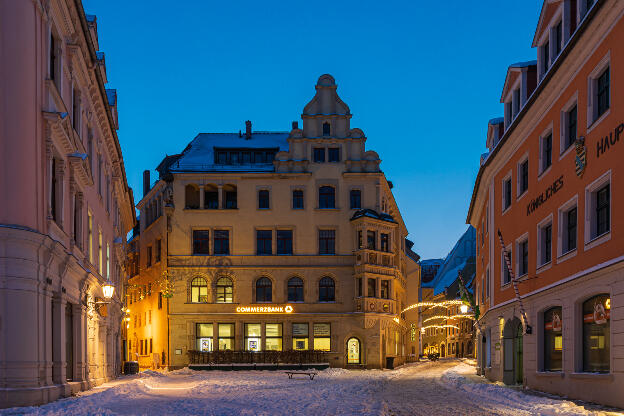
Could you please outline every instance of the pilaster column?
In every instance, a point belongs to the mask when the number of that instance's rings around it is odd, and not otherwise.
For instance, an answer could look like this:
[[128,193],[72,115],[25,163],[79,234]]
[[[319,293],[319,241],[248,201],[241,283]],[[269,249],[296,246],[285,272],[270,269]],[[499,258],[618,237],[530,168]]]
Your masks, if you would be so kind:
[[[46,142],[46,164],[47,178],[46,182],[47,186],[47,220],[53,220],[52,209],[52,195],[54,183],[52,181],[53,174],[52,170],[53,166],[53,145],[49,137]],[[47,130],[48,138],[50,134],[48,126]]]
[[72,304],[72,308],[74,327],[74,332],[75,336],[74,341],[74,381],[86,381],[86,376],[85,372],[86,364],[86,345],[87,341],[86,322],[87,307],[81,304]]
[[65,161],[58,159],[56,165],[57,185],[56,196],[58,200],[57,223],[61,229],[65,230],[64,223],[64,208],[65,173]]
[[221,209],[225,208],[223,205],[223,187],[222,185],[218,185],[218,208]]
[[199,190],[200,196],[199,194],[200,204],[200,209],[202,209],[206,208],[205,205],[205,187],[206,186],[203,185],[199,186]]
[[58,294],[52,300],[52,337],[52,361],[52,379],[55,384],[62,384],[66,382],[66,343],[66,323],[65,316],[66,300]]
[[71,229],[70,237],[70,248],[72,249],[75,244],[78,230],[77,229],[77,222],[75,217],[77,213],[75,208],[77,205],[76,185],[74,180],[73,175],[70,175],[69,187],[70,203],[70,208],[69,213]]

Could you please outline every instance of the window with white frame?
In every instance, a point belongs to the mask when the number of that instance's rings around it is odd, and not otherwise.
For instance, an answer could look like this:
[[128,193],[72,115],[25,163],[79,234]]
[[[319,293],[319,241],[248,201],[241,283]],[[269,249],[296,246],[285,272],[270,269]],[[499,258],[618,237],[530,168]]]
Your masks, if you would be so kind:
[[578,217],[577,198],[576,196],[559,208],[558,213],[559,220],[558,231],[558,257],[574,251],[577,247],[578,227]]
[[512,246],[509,246],[504,249],[506,250],[501,250],[501,285],[503,286],[509,284],[511,281],[511,274],[507,262],[505,253],[508,253],[510,265],[513,264]]
[[553,26],[552,30],[553,48],[554,55],[553,56],[553,62],[561,52],[563,45],[563,27],[561,19],[557,24]]
[[610,54],[607,54],[595,68],[589,76],[588,81],[588,126],[592,124],[605,114],[609,110],[610,106]]
[[517,276],[520,277],[528,274],[528,254],[529,256],[528,234],[524,234],[520,239],[518,239],[516,248],[517,254],[516,258],[517,264]]
[[538,267],[546,265],[550,263],[552,259],[552,233],[553,229],[552,224],[552,214],[538,225],[538,253],[537,251]]
[[548,39],[548,37],[546,41],[540,48],[541,49],[542,63],[542,71],[541,73],[542,77],[546,74],[550,66],[550,43]]
[[518,164],[518,173],[517,177],[518,185],[517,190],[518,196],[522,195],[528,190],[529,182],[529,162],[527,157]]
[[560,153],[563,153],[574,144],[577,138],[577,127],[578,119],[577,102],[576,99],[570,104],[562,111],[561,124],[561,136]]
[[517,88],[512,91],[512,120],[514,120],[517,116],[520,110],[520,88]]
[[489,265],[486,269],[486,279],[485,284],[486,294],[486,298],[489,298],[490,296],[490,272]]
[[508,175],[502,182],[502,212],[506,211],[511,205],[512,197],[512,190],[511,175]]
[[552,164],[552,131],[549,131],[540,137],[540,173],[542,173],[548,169]]
[[609,171],[586,188],[586,193],[585,240],[586,243],[609,233],[611,226],[611,171]]

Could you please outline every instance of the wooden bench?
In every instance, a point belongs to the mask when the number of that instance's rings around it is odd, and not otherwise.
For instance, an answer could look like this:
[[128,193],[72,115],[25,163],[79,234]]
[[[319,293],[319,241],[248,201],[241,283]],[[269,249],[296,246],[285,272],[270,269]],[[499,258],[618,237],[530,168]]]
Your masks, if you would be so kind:
[[309,376],[310,380],[313,380],[315,375],[319,374],[315,372],[310,372],[292,371],[286,371],[285,374],[287,374],[289,379],[293,379],[293,375],[305,375]]

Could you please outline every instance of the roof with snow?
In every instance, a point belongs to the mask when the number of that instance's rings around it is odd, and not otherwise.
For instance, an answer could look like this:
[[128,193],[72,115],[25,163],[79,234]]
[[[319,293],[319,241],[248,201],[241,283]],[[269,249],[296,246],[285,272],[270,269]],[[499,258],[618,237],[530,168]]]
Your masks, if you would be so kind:
[[492,125],[501,124],[499,123],[504,123],[504,117],[495,117],[497,118],[493,118],[488,121],[488,124]]
[[360,209],[355,212],[351,218],[351,220],[355,220],[355,219],[363,217],[367,217],[393,223],[397,223],[391,215],[383,213],[379,213],[371,209]]
[[523,68],[531,66],[535,66],[537,65],[537,61],[536,60],[532,60],[530,61],[520,62],[509,65],[509,68]]
[[[422,287],[432,287],[435,295],[442,293],[456,281],[458,275],[461,270],[466,284],[473,279],[474,267],[469,267],[474,264],[476,253],[476,231],[474,227],[470,226],[457,242],[451,251],[446,257],[442,265],[435,276],[430,282],[422,283]],[[471,268],[470,276],[464,275]]]
[[243,133],[201,133],[197,135],[180,155],[176,155],[174,160],[168,159],[166,168],[172,172],[220,171],[239,172],[273,172],[274,168],[272,161],[260,163],[243,163],[217,164],[215,158],[216,152],[220,150],[228,151],[237,150],[246,151],[270,150],[276,153],[280,151],[288,151],[288,144],[287,139],[290,133],[284,132],[268,132],[254,131],[248,140]]

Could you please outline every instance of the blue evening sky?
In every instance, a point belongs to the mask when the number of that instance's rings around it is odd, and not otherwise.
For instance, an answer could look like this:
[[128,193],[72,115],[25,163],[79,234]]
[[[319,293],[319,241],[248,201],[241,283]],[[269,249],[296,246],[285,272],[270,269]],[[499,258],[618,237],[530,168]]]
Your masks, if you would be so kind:
[[299,120],[304,106],[314,95],[314,86],[320,74],[329,73],[337,80],[338,92],[354,114],[350,126],[361,128],[367,136],[367,148],[379,152],[384,173],[394,184],[394,194],[416,250],[423,258],[445,257],[466,228],[465,222],[480,155],[485,149],[487,121],[503,114],[499,100],[508,64],[534,59],[537,53],[530,47],[540,10],[542,0],[496,0],[428,2],[420,1],[258,1],[82,0],[87,13],[97,15],[100,47],[106,54],[109,87],[118,89],[119,133],[128,179],[138,202],[141,195],[142,170],[154,169],[166,154],[180,153],[198,132],[238,132],[249,118],[255,130],[290,130],[292,120]]

